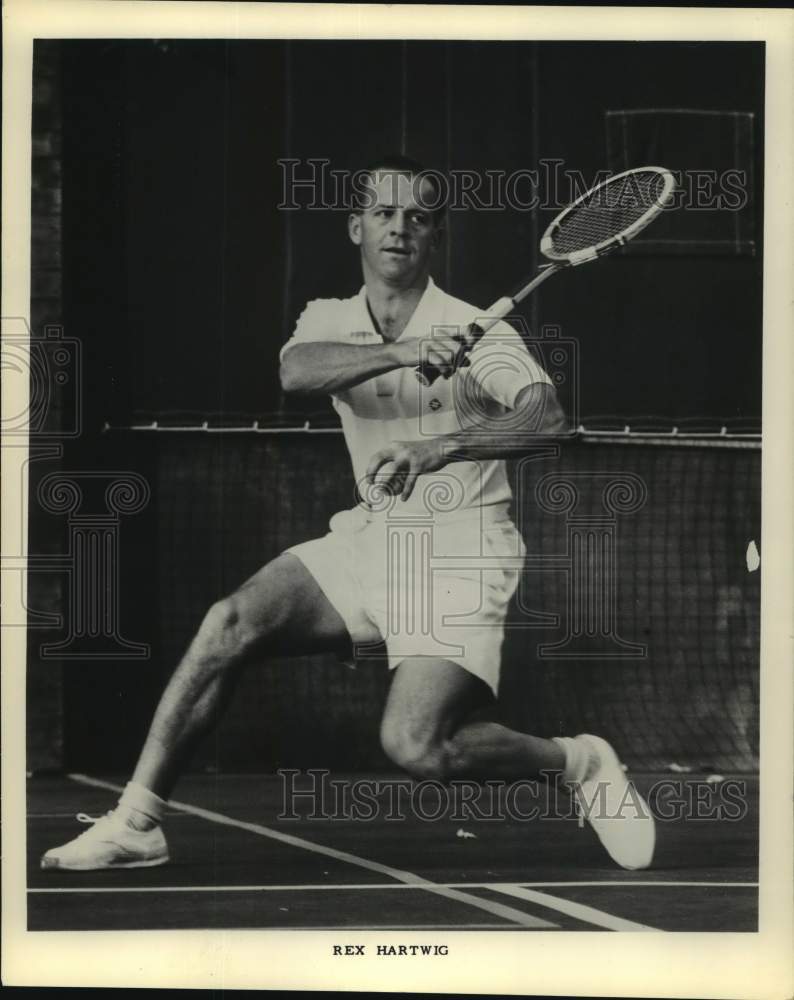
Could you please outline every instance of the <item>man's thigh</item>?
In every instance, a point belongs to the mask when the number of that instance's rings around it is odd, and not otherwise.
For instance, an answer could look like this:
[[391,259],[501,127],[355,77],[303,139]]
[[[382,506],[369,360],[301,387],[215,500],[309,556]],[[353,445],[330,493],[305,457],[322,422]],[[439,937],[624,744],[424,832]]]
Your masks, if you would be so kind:
[[326,596],[311,573],[297,557],[288,553],[283,553],[263,567],[245,582],[232,596],[236,611],[246,623],[266,637],[268,652],[296,655],[330,651],[347,656],[351,647],[351,640],[345,622]]

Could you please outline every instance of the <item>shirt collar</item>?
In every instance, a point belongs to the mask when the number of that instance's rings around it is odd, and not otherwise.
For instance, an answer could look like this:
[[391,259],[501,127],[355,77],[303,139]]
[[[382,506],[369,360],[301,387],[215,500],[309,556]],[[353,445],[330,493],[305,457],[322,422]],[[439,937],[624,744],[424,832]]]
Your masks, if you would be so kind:
[[[411,339],[430,336],[433,323],[438,323],[441,318],[434,306],[438,293],[438,287],[429,275],[428,281],[425,289],[414,311],[405,328],[396,340]],[[361,328],[372,332],[375,336],[379,336],[375,328],[375,324],[370,313],[367,300],[366,285],[363,285],[358,296],[358,302],[359,320],[365,325]]]

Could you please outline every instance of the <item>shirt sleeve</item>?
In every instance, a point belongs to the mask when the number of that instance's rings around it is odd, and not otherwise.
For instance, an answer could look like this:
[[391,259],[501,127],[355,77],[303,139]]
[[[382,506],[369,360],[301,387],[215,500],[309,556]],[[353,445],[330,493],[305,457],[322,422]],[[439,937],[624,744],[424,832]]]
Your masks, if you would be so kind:
[[500,321],[489,330],[471,352],[469,376],[474,378],[487,395],[506,408],[513,409],[518,396],[523,389],[535,383],[553,384],[551,379],[527,349],[519,333],[509,324]]
[[339,324],[334,322],[335,317],[334,300],[317,299],[308,302],[298,319],[293,334],[280,349],[279,360],[282,360],[286,351],[297,344],[319,342],[340,342],[344,340],[339,329]]

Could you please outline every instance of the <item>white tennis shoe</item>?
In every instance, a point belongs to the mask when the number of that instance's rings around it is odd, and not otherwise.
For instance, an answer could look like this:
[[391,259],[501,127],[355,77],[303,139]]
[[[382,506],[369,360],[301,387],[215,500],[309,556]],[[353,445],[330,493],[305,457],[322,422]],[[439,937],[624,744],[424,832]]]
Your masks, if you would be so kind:
[[92,824],[90,828],[66,844],[48,851],[41,857],[41,869],[85,870],[149,867],[164,864],[169,860],[167,844],[161,828],[157,826],[145,831],[136,830],[125,824],[114,811],[100,817],[92,817],[82,813],[77,814],[78,821]]
[[652,862],[655,845],[655,821],[648,805],[628,779],[614,750],[608,742],[594,735],[582,734],[575,738],[588,752],[590,760],[584,779],[580,782],[569,782],[569,788],[582,817],[588,821],[611,858],[621,867],[631,870],[647,868]]

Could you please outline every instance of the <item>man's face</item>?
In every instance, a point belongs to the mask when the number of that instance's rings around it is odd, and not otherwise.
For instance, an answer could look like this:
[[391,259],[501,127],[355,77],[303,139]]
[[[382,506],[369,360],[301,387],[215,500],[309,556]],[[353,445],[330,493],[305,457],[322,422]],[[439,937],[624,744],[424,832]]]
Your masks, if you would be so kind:
[[352,242],[360,247],[365,280],[370,276],[378,276],[385,282],[396,287],[408,287],[428,275],[431,255],[440,243],[441,233],[429,208],[435,204],[436,194],[431,181],[413,176],[384,170],[376,172],[367,188],[367,206],[360,211],[351,214],[349,221],[349,232]]

